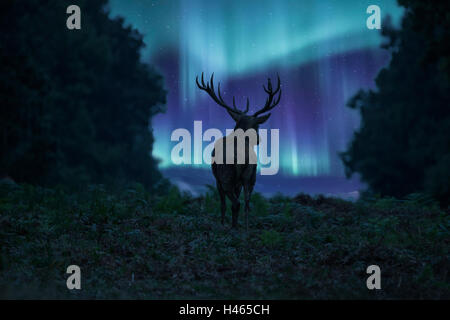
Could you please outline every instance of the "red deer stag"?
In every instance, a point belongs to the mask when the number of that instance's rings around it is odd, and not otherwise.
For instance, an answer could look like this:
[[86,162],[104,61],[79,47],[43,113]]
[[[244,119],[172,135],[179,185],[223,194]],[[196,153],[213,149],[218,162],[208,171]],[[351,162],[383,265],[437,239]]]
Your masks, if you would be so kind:
[[[216,94],[213,81],[214,79],[214,74],[212,74],[210,81],[205,83],[202,72],[201,80],[200,84],[197,76],[196,80],[197,86],[202,90],[208,93],[211,98],[219,105],[224,108],[236,123],[233,134],[219,140],[215,143],[212,155],[212,170],[215,177],[221,203],[221,221],[223,225],[226,209],[226,196],[232,201],[232,228],[238,228],[238,216],[240,208],[240,203],[239,198],[242,188],[244,189],[245,211],[246,227],[248,231],[248,216],[250,209],[249,205],[252,192],[255,184],[257,167],[256,160],[256,155],[253,150],[254,146],[259,143],[258,129],[259,125],[267,121],[271,114],[260,115],[273,109],[280,102],[281,96],[280,80],[279,75],[277,87],[274,91],[269,77],[267,87],[263,86],[264,91],[269,95],[263,108],[251,115],[247,114],[249,107],[249,100],[247,97],[247,105],[245,111],[239,110],[236,106],[235,99],[233,96],[233,108],[227,105],[221,95],[219,82],[218,87],[218,97]],[[238,144],[239,137],[236,136],[235,132],[240,132],[244,138],[245,143]],[[227,155],[227,147],[232,150],[231,155]],[[248,132],[253,132],[253,136],[257,139],[252,139]],[[245,161],[238,160],[243,156]],[[232,162],[228,161],[231,156]],[[219,148],[220,153],[216,152]]]

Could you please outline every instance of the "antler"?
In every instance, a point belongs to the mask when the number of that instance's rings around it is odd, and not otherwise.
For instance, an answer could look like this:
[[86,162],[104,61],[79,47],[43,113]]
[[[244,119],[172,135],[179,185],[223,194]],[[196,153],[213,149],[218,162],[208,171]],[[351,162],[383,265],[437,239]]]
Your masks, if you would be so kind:
[[233,108],[229,107],[223,99],[221,95],[220,88],[220,83],[219,81],[218,88],[218,94],[219,96],[217,97],[215,92],[213,80],[214,80],[214,73],[212,73],[210,81],[205,84],[203,71],[202,73],[201,80],[201,84],[199,83],[198,76],[196,78],[196,83],[199,88],[200,89],[208,93],[213,100],[218,104],[226,109],[230,112],[240,114],[245,114],[248,112],[249,108],[249,98],[247,98],[247,103],[245,111],[240,110],[236,107],[235,98],[233,95]]
[[[281,96],[281,92],[280,79],[278,74],[277,76],[278,80],[278,84],[276,89],[274,92],[273,90],[270,77],[268,80],[268,84],[267,88],[263,85],[264,90],[269,96],[266,101],[265,106],[254,114],[253,117],[271,110],[280,102]],[[278,96],[275,101],[273,101],[274,97],[278,94]]]

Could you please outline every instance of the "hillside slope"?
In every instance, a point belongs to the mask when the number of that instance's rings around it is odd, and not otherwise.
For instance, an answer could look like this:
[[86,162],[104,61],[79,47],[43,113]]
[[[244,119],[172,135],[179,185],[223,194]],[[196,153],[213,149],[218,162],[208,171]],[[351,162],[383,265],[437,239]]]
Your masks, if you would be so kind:
[[[294,198],[277,196],[267,200],[258,194],[253,195],[249,234],[243,229],[230,231],[230,213],[225,227],[219,223],[218,197],[212,189],[203,196],[195,198],[180,194],[175,188],[165,197],[152,195],[139,185],[120,192],[108,192],[100,186],[92,186],[83,192],[71,194],[58,189],[46,189],[24,185],[4,185],[0,185],[0,297],[5,298],[132,298],[147,299],[202,298],[223,299],[227,298],[342,299],[373,299],[450,298],[449,271],[449,234],[450,224],[449,213],[418,196],[413,196],[407,201],[384,199],[353,203],[338,199],[300,195]],[[82,289],[70,291],[66,288],[67,267],[73,264],[81,266]],[[366,286],[366,268],[373,263],[381,268],[381,290],[368,290]]]

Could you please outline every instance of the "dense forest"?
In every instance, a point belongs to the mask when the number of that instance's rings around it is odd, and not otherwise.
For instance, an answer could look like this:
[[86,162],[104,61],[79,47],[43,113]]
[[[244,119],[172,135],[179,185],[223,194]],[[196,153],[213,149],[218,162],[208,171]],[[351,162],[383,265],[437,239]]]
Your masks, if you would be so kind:
[[[142,35],[124,24],[123,19],[109,17],[106,0],[77,0],[83,11],[83,28],[74,32],[67,29],[65,11],[70,1],[8,0],[0,2],[0,145],[0,298],[188,298],[241,299],[245,298],[326,299],[450,299],[450,212],[448,207],[450,196],[450,3],[400,0],[406,11],[400,29],[392,28],[387,21],[382,29],[386,39],[385,48],[392,53],[391,62],[378,74],[375,90],[360,91],[348,104],[361,112],[362,123],[342,158],[349,174],[359,173],[369,188],[357,202],[321,196],[313,197],[303,194],[290,198],[280,194],[268,199],[257,193],[252,196],[249,231],[229,229],[231,213],[227,211],[225,227],[220,224],[219,196],[213,187],[198,197],[183,193],[163,179],[152,156],[153,137],[150,122],[153,115],[164,111],[166,93],[161,76],[141,60]],[[368,265],[379,265],[382,273],[382,290],[368,290],[366,284]],[[78,264],[82,272],[82,290],[68,290],[66,268]]]
[[364,181],[368,183],[372,192],[385,196],[403,197],[414,192],[423,192],[431,195],[440,201],[444,206],[450,203],[450,1],[431,2],[412,0],[400,0],[399,3],[407,8],[400,29],[396,29],[387,24],[381,29],[387,40],[384,47],[392,53],[390,64],[381,70],[376,79],[376,90],[361,91],[349,101],[349,106],[360,110],[362,120],[361,127],[356,133],[350,148],[342,155],[349,175],[355,172],[360,173]]
[[155,162],[151,156],[153,137],[149,127],[149,119],[164,108],[165,92],[162,86],[162,77],[140,60],[140,50],[143,45],[142,36],[130,27],[125,27],[123,19],[109,19],[106,0],[85,0],[76,2],[83,8],[81,30],[71,31],[66,28],[66,8],[73,3],[69,1],[7,0],[0,3],[0,22],[2,31],[0,35],[0,128],[0,176],[10,176],[14,181],[46,185],[82,186],[89,183],[116,184],[133,180],[152,188],[161,178]]

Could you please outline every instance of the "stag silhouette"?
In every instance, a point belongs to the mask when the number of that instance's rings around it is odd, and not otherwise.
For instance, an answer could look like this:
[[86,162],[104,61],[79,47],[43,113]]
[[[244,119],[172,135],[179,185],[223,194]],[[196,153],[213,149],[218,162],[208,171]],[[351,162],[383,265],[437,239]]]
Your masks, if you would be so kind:
[[[256,180],[256,175],[257,165],[255,160],[254,146],[259,143],[258,129],[260,125],[267,121],[271,114],[260,115],[271,110],[280,103],[281,95],[281,87],[279,75],[277,87],[274,91],[269,77],[267,87],[263,86],[264,91],[269,95],[263,108],[251,115],[246,114],[248,113],[250,102],[248,98],[246,108],[244,112],[236,107],[235,99],[233,96],[233,108],[227,105],[221,95],[219,82],[218,87],[218,96],[216,95],[214,85],[214,72],[211,76],[210,81],[205,83],[203,73],[201,74],[201,84],[196,76],[196,85],[202,90],[208,93],[211,98],[219,105],[224,108],[236,123],[233,134],[230,135],[216,141],[212,153],[212,170],[220,197],[221,205],[221,223],[224,224],[226,208],[226,197],[229,198],[232,204],[232,228],[238,228],[238,217],[240,209],[240,203],[239,198],[243,187],[244,191],[246,228],[248,232],[248,217],[250,209],[250,199]],[[241,132],[240,136],[244,136],[245,144],[237,144],[239,137],[234,133]],[[227,152],[227,145],[229,150],[232,145],[231,151],[232,164],[227,160],[230,155]],[[255,133],[256,139],[250,139],[251,135],[246,134],[250,131]],[[245,161],[238,161],[243,154]],[[222,151],[220,153],[216,152],[218,150]]]

